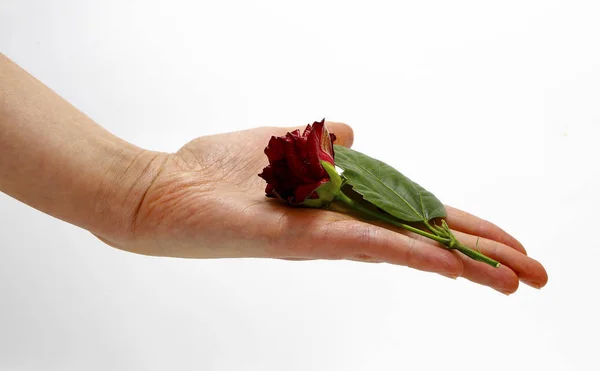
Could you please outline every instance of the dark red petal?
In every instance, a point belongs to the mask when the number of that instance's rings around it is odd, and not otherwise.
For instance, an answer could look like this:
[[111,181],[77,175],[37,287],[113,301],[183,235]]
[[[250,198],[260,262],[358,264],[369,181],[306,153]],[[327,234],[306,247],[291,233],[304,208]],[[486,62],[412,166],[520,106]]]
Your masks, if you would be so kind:
[[265,149],[265,153],[268,158],[270,163],[283,160],[285,158],[284,153],[284,148],[285,138],[272,136],[268,144],[268,145]]
[[322,121],[314,124],[313,126],[316,126],[321,129],[320,142],[320,148],[321,152],[320,155],[320,159],[328,162],[334,164],[333,140],[335,139],[335,135],[333,139],[325,124],[323,119]]
[[291,172],[299,178],[306,179],[311,179],[309,174],[309,170],[306,165],[305,161],[306,157],[306,143],[304,138],[295,138],[290,135],[286,136],[285,151],[285,157],[289,168]]
[[265,194],[268,196],[272,196],[274,192],[275,188],[276,187],[272,184],[267,184],[267,185],[265,189]]
[[272,165],[273,181],[271,182],[274,186],[274,190],[280,195],[282,199],[288,199],[289,197],[293,197],[295,189],[300,184],[304,184],[303,180],[297,177],[291,170],[285,162],[281,162]]
[[295,191],[295,202],[301,203],[308,198],[312,198],[312,197],[318,187],[319,188],[322,184],[329,182],[329,179],[323,179],[316,182],[309,184],[304,184],[297,187]]
[[258,175],[260,177],[264,179],[267,183],[267,185],[265,189],[265,194],[270,197],[274,196],[273,195],[273,192],[277,186],[278,184],[277,180],[274,173],[273,169],[270,165],[263,169],[263,172]]
[[302,136],[299,129],[297,129],[293,131],[288,133],[287,135],[286,133],[286,138],[289,134],[290,135],[295,138],[301,138]]
[[274,179],[273,175],[273,171],[270,165],[269,165],[263,169],[262,173],[258,174],[258,176],[264,179],[267,183],[271,183]]
[[304,155],[307,160],[307,165],[310,169],[310,172],[313,179],[317,178],[318,179],[323,178],[326,174],[320,162],[321,158],[320,153],[320,135],[322,131],[322,127],[320,128],[315,125],[313,129],[307,139],[306,147],[304,151]]
[[307,138],[305,137],[309,137],[308,136],[312,130],[312,128],[310,124],[309,123],[305,129],[302,135],[302,137]]

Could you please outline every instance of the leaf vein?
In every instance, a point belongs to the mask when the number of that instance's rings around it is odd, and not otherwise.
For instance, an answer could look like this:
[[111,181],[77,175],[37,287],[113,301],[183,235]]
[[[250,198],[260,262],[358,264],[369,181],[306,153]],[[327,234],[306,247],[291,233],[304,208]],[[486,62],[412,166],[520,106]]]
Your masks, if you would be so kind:
[[[424,221],[424,215],[419,214],[419,212],[404,198],[382,181],[374,174],[368,169],[363,166],[359,164],[354,164],[358,167],[359,167],[374,178],[380,183],[388,189],[399,198],[419,217]],[[423,194],[421,192],[417,190],[420,196]],[[381,168],[381,166],[378,167]]]

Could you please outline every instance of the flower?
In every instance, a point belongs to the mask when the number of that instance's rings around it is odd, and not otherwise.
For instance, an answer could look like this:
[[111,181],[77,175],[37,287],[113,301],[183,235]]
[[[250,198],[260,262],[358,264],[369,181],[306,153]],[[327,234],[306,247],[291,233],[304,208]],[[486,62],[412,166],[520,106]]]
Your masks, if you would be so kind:
[[268,156],[269,164],[259,176],[267,182],[265,192],[267,197],[274,197],[293,205],[302,205],[314,207],[320,207],[332,201],[341,185],[341,179],[334,167],[334,150],[333,143],[336,139],[335,134],[329,133],[324,120],[307,125],[302,135],[298,129],[281,137],[272,136],[264,152]]

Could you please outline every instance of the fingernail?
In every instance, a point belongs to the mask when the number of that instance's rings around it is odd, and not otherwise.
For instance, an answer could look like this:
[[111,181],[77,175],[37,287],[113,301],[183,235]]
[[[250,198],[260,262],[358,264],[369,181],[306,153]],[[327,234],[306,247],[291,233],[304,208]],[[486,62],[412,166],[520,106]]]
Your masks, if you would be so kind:
[[497,291],[507,296],[509,296],[513,293],[512,292],[504,290],[498,289],[494,289]]
[[440,274],[448,278],[456,280],[459,277],[456,275],[450,274],[446,274],[442,273]]
[[541,289],[542,285],[541,285],[538,283],[530,281],[526,281],[524,280],[523,282],[532,287],[539,290]]

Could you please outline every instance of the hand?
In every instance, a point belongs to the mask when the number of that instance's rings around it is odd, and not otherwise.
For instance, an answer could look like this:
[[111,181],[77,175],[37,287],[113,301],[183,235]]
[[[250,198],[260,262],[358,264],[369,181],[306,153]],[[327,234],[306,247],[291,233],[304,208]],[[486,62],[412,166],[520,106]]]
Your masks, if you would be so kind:
[[[341,259],[398,264],[451,277],[462,277],[493,288],[506,294],[513,293],[518,287],[520,280],[539,289],[547,283],[547,275],[542,265],[528,256],[520,243],[497,226],[457,209],[447,207],[448,223],[460,241],[471,247],[476,247],[483,253],[501,262],[503,266],[495,268],[442,248],[435,242],[406,231],[367,223],[349,215],[331,211],[289,207],[264,196],[265,181],[257,176],[268,162],[263,150],[271,135],[282,135],[294,128],[258,128],[239,132],[202,137],[190,142],[174,154],[165,156],[158,174],[141,200],[129,233],[104,241],[118,248],[142,254],[190,258],[224,258],[257,257],[298,260],[319,259]],[[328,128],[339,137],[336,143],[349,147],[354,140],[350,126],[338,123],[328,123]]]
[[[520,280],[536,287],[543,287],[547,280],[546,271],[538,262],[528,257],[520,243],[496,226],[448,206],[448,222],[461,242],[474,248],[479,236],[478,250],[504,264],[499,268],[493,268],[458,255],[416,235],[361,221],[350,215],[329,211],[288,207],[264,196],[265,182],[257,176],[268,161],[263,151],[271,135],[282,135],[294,129],[262,128],[195,139],[173,155],[146,151],[115,137],[0,53],[0,157],[11,161],[0,161],[0,190],[45,213],[88,230],[110,245],[141,254],[194,258],[261,257],[301,260],[306,259],[341,259],[398,264],[455,277],[460,276],[507,293],[515,292]],[[352,130],[345,124],[328,123],[330,130],[338,136],[338,144],[350,146],[353,140]]]

